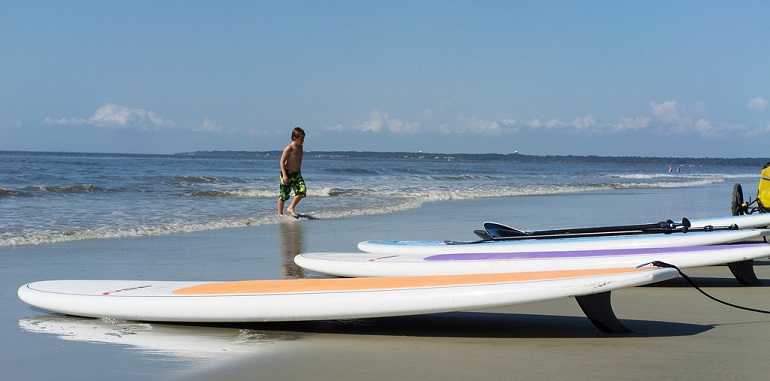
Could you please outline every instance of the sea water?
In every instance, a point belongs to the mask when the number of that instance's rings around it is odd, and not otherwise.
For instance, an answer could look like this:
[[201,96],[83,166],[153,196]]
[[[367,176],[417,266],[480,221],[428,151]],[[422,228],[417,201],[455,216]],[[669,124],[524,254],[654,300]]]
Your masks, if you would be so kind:
[[[31,245],[87,239],[103,239],[220,229],[262,224],[275,224],[292,217],[277,217],[277,204],[280,151],[268,152],[200,152],[164,155],[22,152],[0,152],[0,246]],[[302,171],[309,193],[297,208],[297,212],[311,217],[324,219],[387,213],[421,207],[424,203],[449,200],[624,190],[629,189],[694,188],[727,182],[743,182],[749,189],[756,183],[760,168],[735,162],[725,166],[691,159],[683,168],[672,159],[670,165],[661,159],[614,160],[610,158],[537,158],[512,155],[455,155],[414,153],[306,152]]]

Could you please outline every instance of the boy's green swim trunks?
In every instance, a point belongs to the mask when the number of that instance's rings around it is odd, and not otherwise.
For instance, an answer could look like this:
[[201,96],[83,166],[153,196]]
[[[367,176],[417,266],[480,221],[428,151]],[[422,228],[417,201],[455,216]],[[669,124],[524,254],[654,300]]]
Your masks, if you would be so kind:
[[289,199],[292,189],[296,196],[306,196],[306,186],[300,172],[295,172],[287,171],[287,181],[284,181],[281,173],[280,178],[279,199],[285,201]]

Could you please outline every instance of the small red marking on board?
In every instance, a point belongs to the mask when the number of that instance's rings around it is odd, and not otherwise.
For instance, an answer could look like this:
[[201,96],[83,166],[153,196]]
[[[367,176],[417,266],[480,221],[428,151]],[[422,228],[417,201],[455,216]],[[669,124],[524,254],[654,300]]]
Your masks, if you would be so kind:
[[120,289],[112,291],[103,292],[102,295],[108,295],[125,291],[135,290],[145,288],[152,287],[149,285],[143,285],[145,286],[140,286],[122,289]]
[[382,259],[384,259],[396,257],[399,255],[392,255],[390,256],[386,256],[370,259],[367,261],[373,262]]

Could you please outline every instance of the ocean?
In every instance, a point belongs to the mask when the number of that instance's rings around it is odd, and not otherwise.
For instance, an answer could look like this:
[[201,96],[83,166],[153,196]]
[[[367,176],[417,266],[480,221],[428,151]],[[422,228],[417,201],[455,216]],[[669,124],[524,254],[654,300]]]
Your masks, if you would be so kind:
[[[196,152],[164,155],[24,152],[0,151],[0,246],[36,245],[90,239],[105,239],[233,228],[253,225],[276,224],[290,217],[277,217],[278,163],[280,152]],[[585,192],[707,187],[727,183],[743,183],[748,196],[758,180],[760,168],[754,160],[673,159],[657,158],[539,157],[517,155],[455,155],[418,153],[306,152],[302,172],[308,188],[308,196],[296,207],[298,212],[311,218],[328,219],[389,213],[422,207],[426,203],[449,200],[527,196],[548,194],[565,195]],[[725,205],[729,205],[729,195],[725,195]]]

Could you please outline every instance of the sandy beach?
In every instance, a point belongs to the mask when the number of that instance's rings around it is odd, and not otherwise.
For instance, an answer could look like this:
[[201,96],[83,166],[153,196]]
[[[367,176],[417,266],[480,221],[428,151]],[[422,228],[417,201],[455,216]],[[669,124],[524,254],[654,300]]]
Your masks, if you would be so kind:
[[[601,333],[585,318],[573,298],[478,311],[391,318],[301,323],[197,326],[97,320],[62,316],[30,308],[17,298],[16,289],[26,282],[49,279],[121,279],[210,280],[275,279],[308,275],[294,265],[291,258],[299,252],[332,251],[355,251],[358,241],[373,239],[474,239],[472,232],[485,221],[496,221],[527,229],[651,222],[667,219],[715,217],[729,215],[730,183],[695,189],[624,190],[561,196],[544,196],[435,202],[404,212],[341,219],[291,220],[278,224],[152,237],[82,241],[59,244],[0,248],[0,348],[0,375],[6,380],[213,380],[315,380],[594,379],[765,379],[770,369],[764,352],[770,339],[770,316],[731,308],[707,299],[680,279],[656,285],[613,292],[614,311],[633,334],[611,335]],[[686,271],[708,292],[735,304],[770,310],[767,287],[741,287],[724,265]],[[756,261],[757,276],[770,285],[770,261]]]

